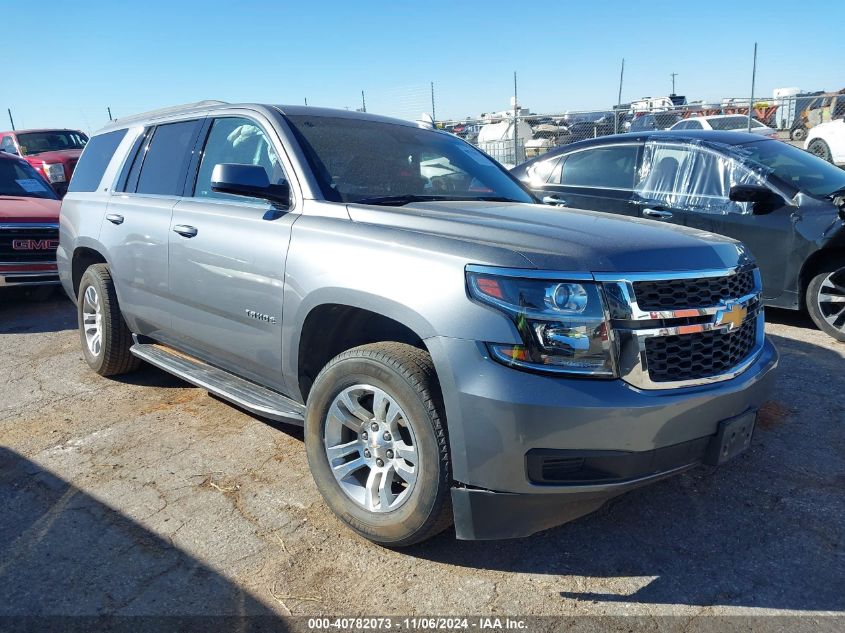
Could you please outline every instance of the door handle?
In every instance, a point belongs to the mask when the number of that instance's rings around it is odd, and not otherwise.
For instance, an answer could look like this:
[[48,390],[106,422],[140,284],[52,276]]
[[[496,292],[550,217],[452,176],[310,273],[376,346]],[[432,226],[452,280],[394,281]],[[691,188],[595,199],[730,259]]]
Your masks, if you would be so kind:
[[198,232],[197,228],[189,225],[173,225],[173,231],[185,237],[190,238],[196,236]]
[[659,219],[668,219],[673,217],[673,214],[670,212],[650,208],[646,208],[642,210],[643,216]]
[[547,195],[542,198],[542,203],[557,206],[566,206],[566,201],[556,195]]
[[124,221],[124,216],[117,214],[107,214],[106,219],[116,225],[121,225]]

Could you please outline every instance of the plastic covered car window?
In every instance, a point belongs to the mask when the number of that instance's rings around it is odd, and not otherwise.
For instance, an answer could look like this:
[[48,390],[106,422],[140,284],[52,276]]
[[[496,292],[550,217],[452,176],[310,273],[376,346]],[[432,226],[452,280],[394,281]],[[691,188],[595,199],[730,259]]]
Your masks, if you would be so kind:
[[691,144],[667,143],[653,141],[645,144],[643,159],[634,191],[643,199],[660,206],[712,214],[751,213],[751,203],[732,202],[729,198],[730,187],[741,184],[765,184],[760,177],[732,157],[721,154],[707,147]]

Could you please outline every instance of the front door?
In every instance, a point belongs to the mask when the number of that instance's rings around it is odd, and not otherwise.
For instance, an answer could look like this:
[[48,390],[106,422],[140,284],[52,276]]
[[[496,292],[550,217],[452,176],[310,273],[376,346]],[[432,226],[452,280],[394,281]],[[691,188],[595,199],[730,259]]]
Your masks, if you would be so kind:
[[213,120],[199,161],[195,184],[174,208],[169,233],[169,287],[177,302],[172,313],[172,334],[175,346],[224,369],[235,370],[246,377],[271,387],[281,388],[281,344],[282,306],[285,263],[292,225],[298,215],[257,199],[218,193],[211,190],[211,177],[214,166],[221,163],[262,165],[272,183],[280,184],[287,178],[270,137],[258,122],[242,117],[223,117]]
[[784,291],[787,255],[791,252],[794,235],[789,209],[786,205],[766,215],[754,215],[752,203],[740,203],[729,200],[730,187],[739,184],[766,184],[760,177],[732,158],[707,147],[681,143],[651,142],[646,144],[635,198],[641,217],[679,224],[734,238],[744,243],[758,262],[763,280],[763,294],[766,299],[776,298]]

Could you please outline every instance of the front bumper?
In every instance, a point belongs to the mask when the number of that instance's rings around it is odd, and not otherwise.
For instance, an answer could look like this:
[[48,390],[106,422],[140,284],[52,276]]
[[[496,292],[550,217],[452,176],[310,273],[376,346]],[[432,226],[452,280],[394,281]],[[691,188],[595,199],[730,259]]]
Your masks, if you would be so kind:
[[53,262],[49,263],[5,264],[0,263],[0,287],[38,286],[43,285],[54,285],[59,283],[57,265]]
[[[701,462],[719,423],[759,407],[767,398],[778,356],[774,346],[767,339],[759,356],[746,371],[731,380],[704,386],[662,390],[639,390],[620,380],[576,379],[533,374],[506,367],[488,358],[483,347],[473,341],[436,337],[426,341],[437,370],[446,409],[455,485],[452,492],[457,538],[505,538],[525,536],[592,512],[611,498],[639,486],[676,473]],[[547,483],[529,474],[530,457],[540,451],[563,451],[569,456],[605,454],[627,457],[614,463],[623,465],[604,480],[587,480],[583,483]]]

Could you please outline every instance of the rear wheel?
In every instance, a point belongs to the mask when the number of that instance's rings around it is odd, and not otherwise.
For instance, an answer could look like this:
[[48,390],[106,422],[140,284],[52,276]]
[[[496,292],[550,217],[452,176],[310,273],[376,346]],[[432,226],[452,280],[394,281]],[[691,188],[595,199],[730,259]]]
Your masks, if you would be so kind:
[[809,314],[818,327],[836,340],[845,342],[845,261],[840,260],[822,270],[811,279],[807,287],[806,296],[806,303]]
[[817,156],[828,162],[832,162],[832,157],[830,149],[827,143],[821,139],[815,139],[808,145],[808,151],[812,154]]
[[451,522],[450,491],[450,464],[439,389],[430,356],[424,351],[408,345],[390,342],[364,345],[338,355],[320,372],[310,392],[305,424],[305,442],[309,464],[317,486],[329,506],[342,521],[365,538],[392,547],[406,546],[425,540],[446,528]]
[[140,360],[131,354],[129,350],[132,344],[131,334],[120,312],[114,285],[107,264],[97,264],[89,267],[84,273],[80,282],[77,302],[79,331],[84,358],[90,367],[102,376],[114,376],[134,371],[140,364]]
[[802,126],[801,127],[797,127],[791,130],[790,135],[790,139],[797,141],[802,141],[806,139],[807,135],[807,129]]

